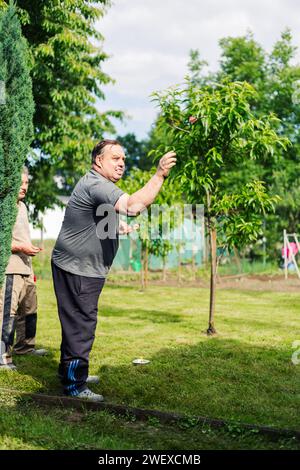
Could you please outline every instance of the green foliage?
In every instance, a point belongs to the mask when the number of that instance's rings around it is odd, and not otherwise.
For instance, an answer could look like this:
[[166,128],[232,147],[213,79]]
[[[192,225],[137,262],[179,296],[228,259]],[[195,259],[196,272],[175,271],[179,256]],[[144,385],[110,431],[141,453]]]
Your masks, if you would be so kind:
[[11,243],[12,229],[15,222],[17,207],[16,203],[20,185],[20,173],[29,149],[33,134],[32,120],[34,109],[32,94],[32,85],[29,72],[29,58],[27,44],[22,36],[20,23],[17,17],[15,7],[11,4],[0,17],[0,82],[4,85],[5,93],[5,99],[0,106],[0,234],[0,284],[2,283],[8,259],[11,253]]
[[153,175],[155,171],[154,166],[150,171],[145,171],[134,166],[130,172],[130,173],[127,177],[123,178],[118,182],[118,186],[124,191],[129,194],[133,194],[146,184]]
[[[154,174],[154,168],[150,171],[144,171],[136,167],[133,167],[129,175],[123,179],[119,181],[118,185],[122,190],[131,195],[136,192],[144,186]],[[140,227],[137,233],[142,243],[142,249],[146,248],[149,237],[148,230],[149,230],[148,215],[148,211],[146,214],[143,210],[143,213],[136,218],[136,223],[140,224]]]
[[[59,175],[49,159],[41,159],[38,164],[31,166],[30,171],[30,182],[29,191],[30,189],[29,197],[25,197],[29,202],[33,202],[33,206],[31,208],[31,216],[35,226],[42,226],[41,213],[42,215],[46,208],[50,208],[56,206],[64,207],[56,195],[60,192],[56,182],[57,181],[64,181],[64,178]],[[63,194],[66,194],[67,190],[66,183],[62,187]]]
[[159,257],[165,260],[169,253],[172,251],[173,247],[172,243],[168,240],[164,239],[161,237],[151,240],[151,243],[149,251],[152,255]]
[[235,38],[229,37],[221,39],[219,42],[221,49],[221,65],[220,78],[227,77],[230,81],[239,80],[262,85],[265,78],[265,54],[261,46],[255,41],[251,32],[248,32],[247,36]]
[[[136,218],[136,222],[141,226],[137,233],[141,241],[142,250],[148,249],[148,253],[160,257],[165,258],[172,249],[172,245],[169,240],[164,239],[162,235],[162,225],[163,223],[161,210],[157,215],[153,210],[144,212]],[[182,196],[178,181],[174,181],[168,178],[164,183],[163,187],[157,196],[154,203],[162,207],[164,216],[169,215],[170,225],[170,229],[174,227],[176,223],[176,210],[182,203]],[[117,184],[128,194],[133,194],[146,185],[155,172],[155,167],[148,171],[144,171],[138,168],[133,167],[129,175]],[[151,225],[157,227],[158,231],[155,238],[151,237]]]
[[[164,92],[154,94],[154,99],[158,101],[161,108],[161,125],[167,128],[179,160],[174,173],[176,179],[180,181],[189,203],[205,203],[209,228],[219,226],[221,232],[226,235],[222,242],[222,246],[242,246],[254,240],[260,232],[261,219],[259,216],[272,209],[277,198],[267,196],[263,183],[248,179],[247,184],[239,187],[235,193],[223,184],[223,174],[233,168],[238,169],[245,161],[270,158],[277,147],[287,148],[288,140],[276,133],[280,120],[273,115],[257,118],[251,110],[250,102],[257,96],[252,86],[245,82],[225,82],[203,87],[197,86],[188,79],[184,88],[171,88]],[[190,116],[197,118],[197,123],[190,123]]]
[[247,175],[246,182],[237,188],[224,187],[223,175],[233,168],[237,169],[249,160],[270,158],[278,147],[286,148],[290,141],[276,133],[280,123],[279,119],[273,114],[258,117],[252,112],[250,104],[257,97],[254,88],[246,82],[231,82],[227,80],[206,85],[196,84],[194,79],[187,78],[185,87],[173,87],[163,92],[157,92],[152,95],[160,106],[161,112],[160,126],[166,128],[176,150],[178,163],[173,172],[175,179],[179,181],[189,203],[204,204],[205,210],[205,219],[210,239],[211,284],[209,326],[206,334],[212,335],[217,333],[214,324],[216,282],[218,264],[225,251],[235,247],[243,247],[255,241],[262,232],[262,215],[271,210],[278,197],[268,195],[262,182]]
[[102,102],[104,98],[102,86],[112,82],[111,78],[102,71],[102,64],[108,57],[103,51],[102,46],[103,36],[97,31],[96,24],[101,18],[110,4],[109,0],[86,1],[82,0],[46,0],[42,2],[37,0],[17,0],[18,13],[22,21],[22,31],[29,43],[32,66],[33,93],[36,106],[34,125],[35,132],[32,147],[33,151],[29,163],[35,167],[33,171],[35,176],[45,174],[44,168],[48,166],[51,184],[47,182],[47,190],[50,191],[48,200],[45,193],[40,194],[41,180],[32,180],[28,195],[30,201],[41,211],[53,205],[58,189],[54,180],[52,167],[64,177],[66,186],[73,186],[75,181],[86,171],[90,163],[90,154],[95,142],[102,139],[104,132],[115,132],[110,117],[122,118],[122,113],[118,111],[103,111]]
[[266,52],[250,33],[240,37],[228,37],[220,40],[221,54],[220,69],[212,76],[207,74],[199,67],[200,55],[199,51],[191,51],[189,67],[191,75],[196,83],[209,84],[214,80],[246,81],[254,86],[256,94],[250,101],[251,110],[258,119],[268,113],[272,113],[281,120],[276,132],[290,139],[291,145],[286,148],[277,147],[273,155],[266,159],[244,161],[240,167],[232,166],[222,175],[222,184],[230,189],[241,187],[250,177],[265,181],[267,190],[274,194],[280,195],[281,199],[277,205],[275,214],[267,214],[265,218],[265,229],[264,234],[267,239],[267,246],[269,254],[274,258],[278,252],[278,243],[282,236],[282,231],[286,228],[289,232],[300,231],[300,192],[299,179],[300,145],[299,129],[300,119],[300,66],[295,61],[296,48],[292,42],[292,36],[290,30],[285,30],[278,41],[274,45],[270,54]]

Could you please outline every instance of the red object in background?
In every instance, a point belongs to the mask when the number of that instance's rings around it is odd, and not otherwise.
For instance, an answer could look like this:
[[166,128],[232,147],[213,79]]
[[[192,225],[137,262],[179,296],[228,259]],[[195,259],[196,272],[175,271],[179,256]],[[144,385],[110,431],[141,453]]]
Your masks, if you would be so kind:
[[193,123],[197,122],[198,119],[196,117],[192,116],[189,117],[189,123],[191,124],[195,124]]
[[294,242],[289,242],[290,248],[287,246],[282,248],[282,257],[284,257],[286,252],[287,259],[291,257],[291,252],[294,256],[295,255],[298,253],[298,248],[296,243]]
[[34,275],[34,281],[36,284],[37,279],[36,275]]

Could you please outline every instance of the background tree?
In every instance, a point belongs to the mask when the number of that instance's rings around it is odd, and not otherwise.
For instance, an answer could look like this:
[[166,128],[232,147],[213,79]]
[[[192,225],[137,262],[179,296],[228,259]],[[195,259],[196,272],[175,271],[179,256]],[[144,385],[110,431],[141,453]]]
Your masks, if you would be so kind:
[[[178,229],[178,233],[182,235],[184,222],[183,215],[184,194],[182,193],[179,181],[173,180],[168,178],[164,183],[164,185],[151,207],[151,231],[148,243],[148,248],[149,254],[157,257],[162,260],[162,280],[166,282],[167,266],[167,258],[169,254],[177,245],[178,241],[176,238],[176,228]],[[181,260],[179,256],[178,263],[178,268],[180,271],[180,264]],[[164,153],[169,150],[165,148]],[[155,151],[150,152],[155,155]]]
[[[239,168],[229,167],[228,171],[223,173],[223,183],[229,188],[233,186],[238,187],[252,175],[264,181],[268,190],[280,195],[281,199],[277,205],[275,214],[267,214],[265,220],[265,235],[267,239],[267,249],[269,256],[274,258],[278,253],[278,243],[282,238],[282,232],[285,227],[289,232],[300,231],[300,187],[299,183],[300,145],[299,127],[300,123],[300,65],[295,63],[296,48],[293,44],[290,30],[285,30],[278,41],[277,40],[269,54],[263,48],[254,38],[252,33],[248,32],[245,36],[224,38],[220,40],[221,54],[220,68],[217,72],[208,74],[202,65],[199,51],[191,51],[189,66],[191,77],[196,84],[208,84],[226,79],[233,81],[246,81],[254,86],[257,92],[250,102],[251,109],[255,116],[259,118],[267,113],[274,113],[281,121],[280,126],[277,130],[278,134],[289,138],[292,144],[286,148],[277,148],[272,156],[258,161],[250,160],[244,162]],[[254,257],[260,252],[256,249]]]
[[152,242],[150,248],[150,254],[162,259],[162,281],[166,282],[167,278],[167,258],[169,254],[172,250],[173,246],[170,240],[163,239],[162,236],[161,236],[156,239],[152,240]]
[[22,36],[20,23],[17,17],[15,7],[11,4],[0,17],[0,80],[2,96],[0,96],[0,285],[2,284],[6,267],[11,251],[12,230],[15,222],[17,210],[17,198],[21,181],[21,170],[28,152],[33,134],[32,120],[34,109],[32,93],[32,86],[29,69],[29,58],[27,44]]
[[161,126],[167,128],[177,154],[177,164],[173,173],[180,182],[189,203],[204,203],[207,226],[210,240],[211,262],[211,275],[210,304],[208,334],[216,334],[214,322],[216,281],[218,262],[217,251],[218,245],[224,252],[224,247],[244,246],[257,239],[261,231],[262,215],[273,208],[273,203],[278,199],[267,194],[262,182],[250,178],[238,188],[229,188],[223,183],[222,174],[232,168],[237,169],[246,160],[252,160],[272,155],[277,145],[286,148],[288,140],[277,135],[275,130],[279,128],[280,121],[273,115],[258,119],[251,110],[250,105],[256,95],[253,87],[245,82],[226,82],[204,87],[187,80],[185,88],[171,88],[164,92],[155,93],[154,97],[159,103],[161,110]]
[[126,165],[125,176],[129,175],[132,168],[138,168],[141,170],[150,170],[153,165],[152,159],[148,156],[149,150],[149,143],[148,139],[140,140],[137,139],[134,133],[129,133],[123,136],[118,136],[117,139],[123,147],[125,151],[126,157]]
[[[140,216],[138,216],[136,221],[140,226],[136,233],[140,241],[141,251],[140,250],[141,258],[141,289],[143,290],[147,287],[148,275],[149,250],[150,240],[149,225],[150,219],[148,211],[144,211]],[[136,167],[131,169],[130,173],[125,179],[121,180],[118,184],[123,190],[129,194],[132,194],[137,191],[143,186],[147,183],[154,173],[154,167],[152,171],[144,171]]]
[[[63,175],[65,185],[70,188],[86,170],[90,162],[90,154],[95,141],[101,140],[104,132],[115,132],[110,117],[122,118],[122,113],[118,111],[105,111],[102,104],[104,97],[102,86],[112,82],[111,78],[101,70],[102,64],[108,57],[102,50],[103,35],[96,29],[95,22],[101,18],[110,4],[108,0],[87,1],[83,0],[16,0],[17,10],[22,23],[22,31],[29,44],[32,67],[33,95],[36,106],[34,117],[34,139],[32,143],[32,153],[29,162],[34,176],[28,193],[29,201],[41,211],[57,202],[56,196],[59,191],[56,180],[52,178],[57,172]],[[46,186],[36,176],[48,175]],[[0,0],[3,9],[7,3]]]
[[[142,290],[146,289],[148,282],[149,256],[153,255],[161,257],[163,261],[163,273],[165,268],[166,258],[173,247],[169,240],[164,238],[162,228],[163,220],[161,211],[157,215],[151,210],[145,210],[136,218],[135,222],[139,223],[140,227],[134,236],[138,236],[141,246],[141,260],[142,264],[141,275],[141,286]],[[163,211],[165,216],[169,211],[170,225],[170,229],[174,228],[175,224],[175,220],[172,213],[175,204],[179,205],[181,201],[181,193],[177,182],[171,182],[168,178],[164,183],[163,187],[157,196],[154,203],[159,206],[163,206]],[[126,178],[119,181],[118,185],[127,193],[132,194],[137,191],[146,184],[156,171],[155,167],[148,171],[142,170],[138,168],[134,167]],[[158,230],[155,236],[151,232],[151,227],[154,227]]]

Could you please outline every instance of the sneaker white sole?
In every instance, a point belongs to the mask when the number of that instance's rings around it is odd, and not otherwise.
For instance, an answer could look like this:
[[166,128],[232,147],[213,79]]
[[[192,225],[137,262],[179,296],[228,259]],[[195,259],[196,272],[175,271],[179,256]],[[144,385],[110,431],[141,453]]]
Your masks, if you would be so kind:
[[98,376],[88,376],[87,380],[86,381],[87,384],[99,384],[100,380]]
[[75,398],[80,399],[91,402],[97,402],[99,403],[104,401],[104,397],[101,395],[100,394],[97,398],[93,397],[84,396],[80,396],[80,394],[76,396],[75,397]]

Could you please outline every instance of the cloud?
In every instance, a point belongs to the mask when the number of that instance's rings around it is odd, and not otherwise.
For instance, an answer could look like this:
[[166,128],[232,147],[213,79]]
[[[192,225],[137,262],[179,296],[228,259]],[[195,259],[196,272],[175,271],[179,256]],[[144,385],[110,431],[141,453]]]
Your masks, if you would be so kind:
[[172,54],[156,52],[156,53],[137,51],[128,51],[119,58],[113,60],[109,66],[109,72],[114,76],[118,74],[123,85],[121,88],[117,86],[119,94],[135,97],[143,96],[147,98],[153,90],[162,85],[164,87],[168,86],[173,79],[179,77],[182,82],[183,78],[178,71],[186,69],[187,56],[178,57]]
[[[115,0],[113,5],[97,26],[104,36],[104,50],[112,56],[103,67],[116,81],[116,86],[106,88],[107,107],[111,108],[113,103],[118,102],[118,107],[126,110],[134,119],[127,125],[130,131],[135,132],[134,124],[138,121],[140,138],[149,130],[152,118],[156,112],[149,98],[151,92],[182,81],[187,71],[188,56],[190,49],[199,49],[203,59],[209,62],[212,69],[217,68],[220,54],[218,42],[221,37],[244,35],[248,29],[253,31],[255,38],[268,52],[286,27],[290,27],[296,44],[300,44],[300,3],[296,0],[213,0],[209,2],[202,0]],[[139,117],[135,114],[139,109]],[[300,60],[299,50],[297,60]]]

